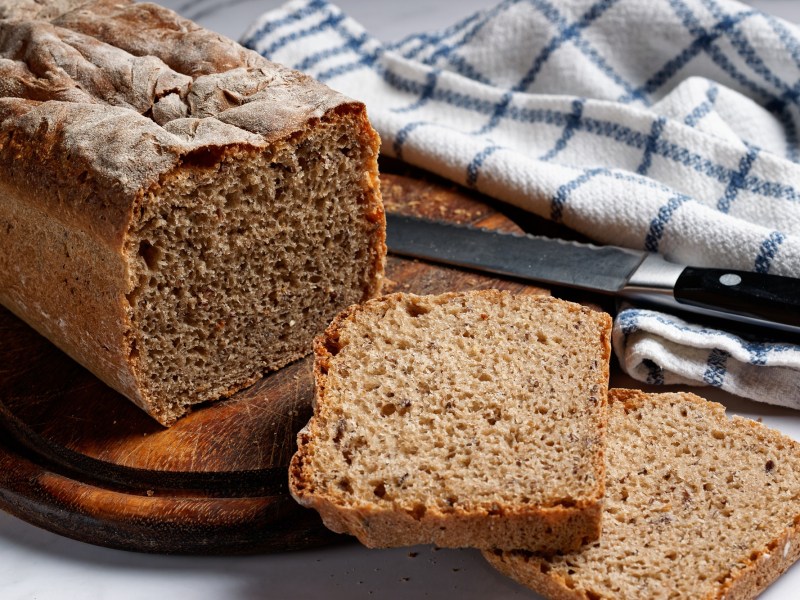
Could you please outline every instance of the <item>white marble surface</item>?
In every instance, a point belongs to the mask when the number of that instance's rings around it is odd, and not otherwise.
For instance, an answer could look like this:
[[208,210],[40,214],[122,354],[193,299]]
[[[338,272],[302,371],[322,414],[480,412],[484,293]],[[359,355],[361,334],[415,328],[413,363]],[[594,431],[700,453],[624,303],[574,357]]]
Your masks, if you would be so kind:
[[[513,598],[536,600],[537,596],[494,572],[474,550],[436,550],[430,547],[376,551],[367,550],[353,543],[315,551],[243,557],[174,557],[136,554],[91,546],[43,531],[0,512],[0,600],[98,599],[129,600],[167,598],[254,600],[264,598],[294,598],[359,599],[446,598],[503,600]],[[429,30],[445,26],[475,10],[495,4],[493,0],[470,0],[430,3],[419,0],[339,0],[338,5],[362,22],[377,38],[390,42],[414,31]],[[258,14],[280,3],[274,0],[162,0],[162,4],[236,39]],[[780,429],[800,440],[800,413],[737,399],[711,391],[705,395],[727,405],[730,412],[762,419],[769,425]],[[761,596],[766,600],[794,600],[800,596],[800,567],[795,566]],[[800,21],[800,2],[793,0],[758,0],[750,3],[790,20]]]

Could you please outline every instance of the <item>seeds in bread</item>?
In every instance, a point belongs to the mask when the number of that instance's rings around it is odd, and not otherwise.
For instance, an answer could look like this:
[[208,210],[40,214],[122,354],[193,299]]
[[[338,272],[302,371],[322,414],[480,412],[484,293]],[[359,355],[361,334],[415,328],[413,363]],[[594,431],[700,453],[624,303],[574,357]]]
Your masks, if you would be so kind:
[[369,124],[364,107],[304,75],[274,63],[159,6],[127,0],[0,0],[0,302],[111,386],[167,426],[197,403],[224,397],[311,351],[312,341],[341,309],[377,294],[385,256],[385,226],[377,173],[378,137]]
[[726,418],[724,407],[687,393],[648,394],[631,390],[610,390],[609,399],[606,500],[601,538],[577,552],[547,557],[518,552],[484,552],[485,556],[494,567],[550,599],[668,598],[739,599],[754,598],[795,561],[800,554],[800,444],[752,420],[739,417]]
[[290,489],[297,501],[318,511],[329,529],[352,534],[370,548],[432,543],[449,547],[571,549],[598,536],[604,478],[603,454],[608,370],[610,317],[573,303],[542,296],[517,296],[494,290],[431,296],[394,294],[355,306],[337,317],[315,346],[316,405],[313,418],[298,436],[299,448],[290,465]]

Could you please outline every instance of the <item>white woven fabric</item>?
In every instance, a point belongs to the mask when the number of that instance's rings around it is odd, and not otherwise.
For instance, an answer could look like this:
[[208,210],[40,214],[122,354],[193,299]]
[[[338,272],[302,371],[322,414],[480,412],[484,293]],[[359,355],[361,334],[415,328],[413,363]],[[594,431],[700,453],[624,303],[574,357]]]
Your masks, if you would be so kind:
[[[370,117],[383,139],[382,151],[582,232],[596,241],[658,252],[674,262],[800,277],[800,32],[794,26],[729,0],[508,0],[439,32],[417,34],[391,46],[382,44],[334,6],[322,0],[298,0],[260,17],[242,41],[271,59],[292,66],[367,104]],[[657,329],[635,328],[647,319],[630,319],[623,334],[620,317],[615,324],[615,350],[627,372],[646,381],[657,364],[664,374],[654,381],[709,383],[752,398],[782,404],[792,402],[775,394],[798,393],[800,351],[762,351],[741,361],[750,367],[721,377],[706,377],[710,348],[736,355],[714,331],[684,335],[684,326],[663,315]]]
[[733,394],[773,404],[800,409],[800,346],[786,343],[769,343],[748,341],[728,333],[691,324],[673,316],[650,310],[629,307],[621,311],[615,320],[613,344],[620,361],[631,376],[638,380],[657,385],[672,384],[709,385],[721,388]]

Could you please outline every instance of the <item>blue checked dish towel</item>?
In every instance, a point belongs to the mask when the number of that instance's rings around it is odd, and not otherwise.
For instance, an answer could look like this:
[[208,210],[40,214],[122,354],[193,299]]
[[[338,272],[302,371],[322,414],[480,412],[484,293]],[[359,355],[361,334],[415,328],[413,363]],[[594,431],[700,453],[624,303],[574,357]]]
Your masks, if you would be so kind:
[[[323,0],[296,0],[262,16],[244,36],[243,43],[271,59],[303,71],[367,105],[370,117],[383,139],[383,152],[565,225],[599,242],[658,252],[671,261],[689,265],[738,269],[800,277],[800,28],[729,0],[514,0],[473,15],[441,31],[416,34],[390,46],[375,39],[337,7]],[[623,369],[635,378],[653,384],[707,384],[759,401],[800,408],[800,345],[753,342],[691,324],[664,313],[628,307],[616,317],[612,342]]]

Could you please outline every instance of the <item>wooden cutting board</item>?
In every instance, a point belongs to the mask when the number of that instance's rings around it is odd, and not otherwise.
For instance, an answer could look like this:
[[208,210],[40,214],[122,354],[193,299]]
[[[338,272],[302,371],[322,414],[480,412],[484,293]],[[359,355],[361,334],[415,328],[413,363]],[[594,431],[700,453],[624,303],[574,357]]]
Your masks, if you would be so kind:
[[[310,419],[313,385],[311,358],[301,360],[271,375],[229,399],[201,407],[166,430],[85,370],[0,306],[0,508],[45,529],[90,543],[135,551],[214,554],[288,550],[328,543],[340,538],[324,529],[316,513],[299,507],[288,494],[286,468],[295,448],[295,434]],[[517,232],[519,228],[476,196],[435,180],[388,174],[381,177],[386,210]],[[495,287],[519,293],[547,293],[539,288],[389,256],[385,291],[427,293]]]

